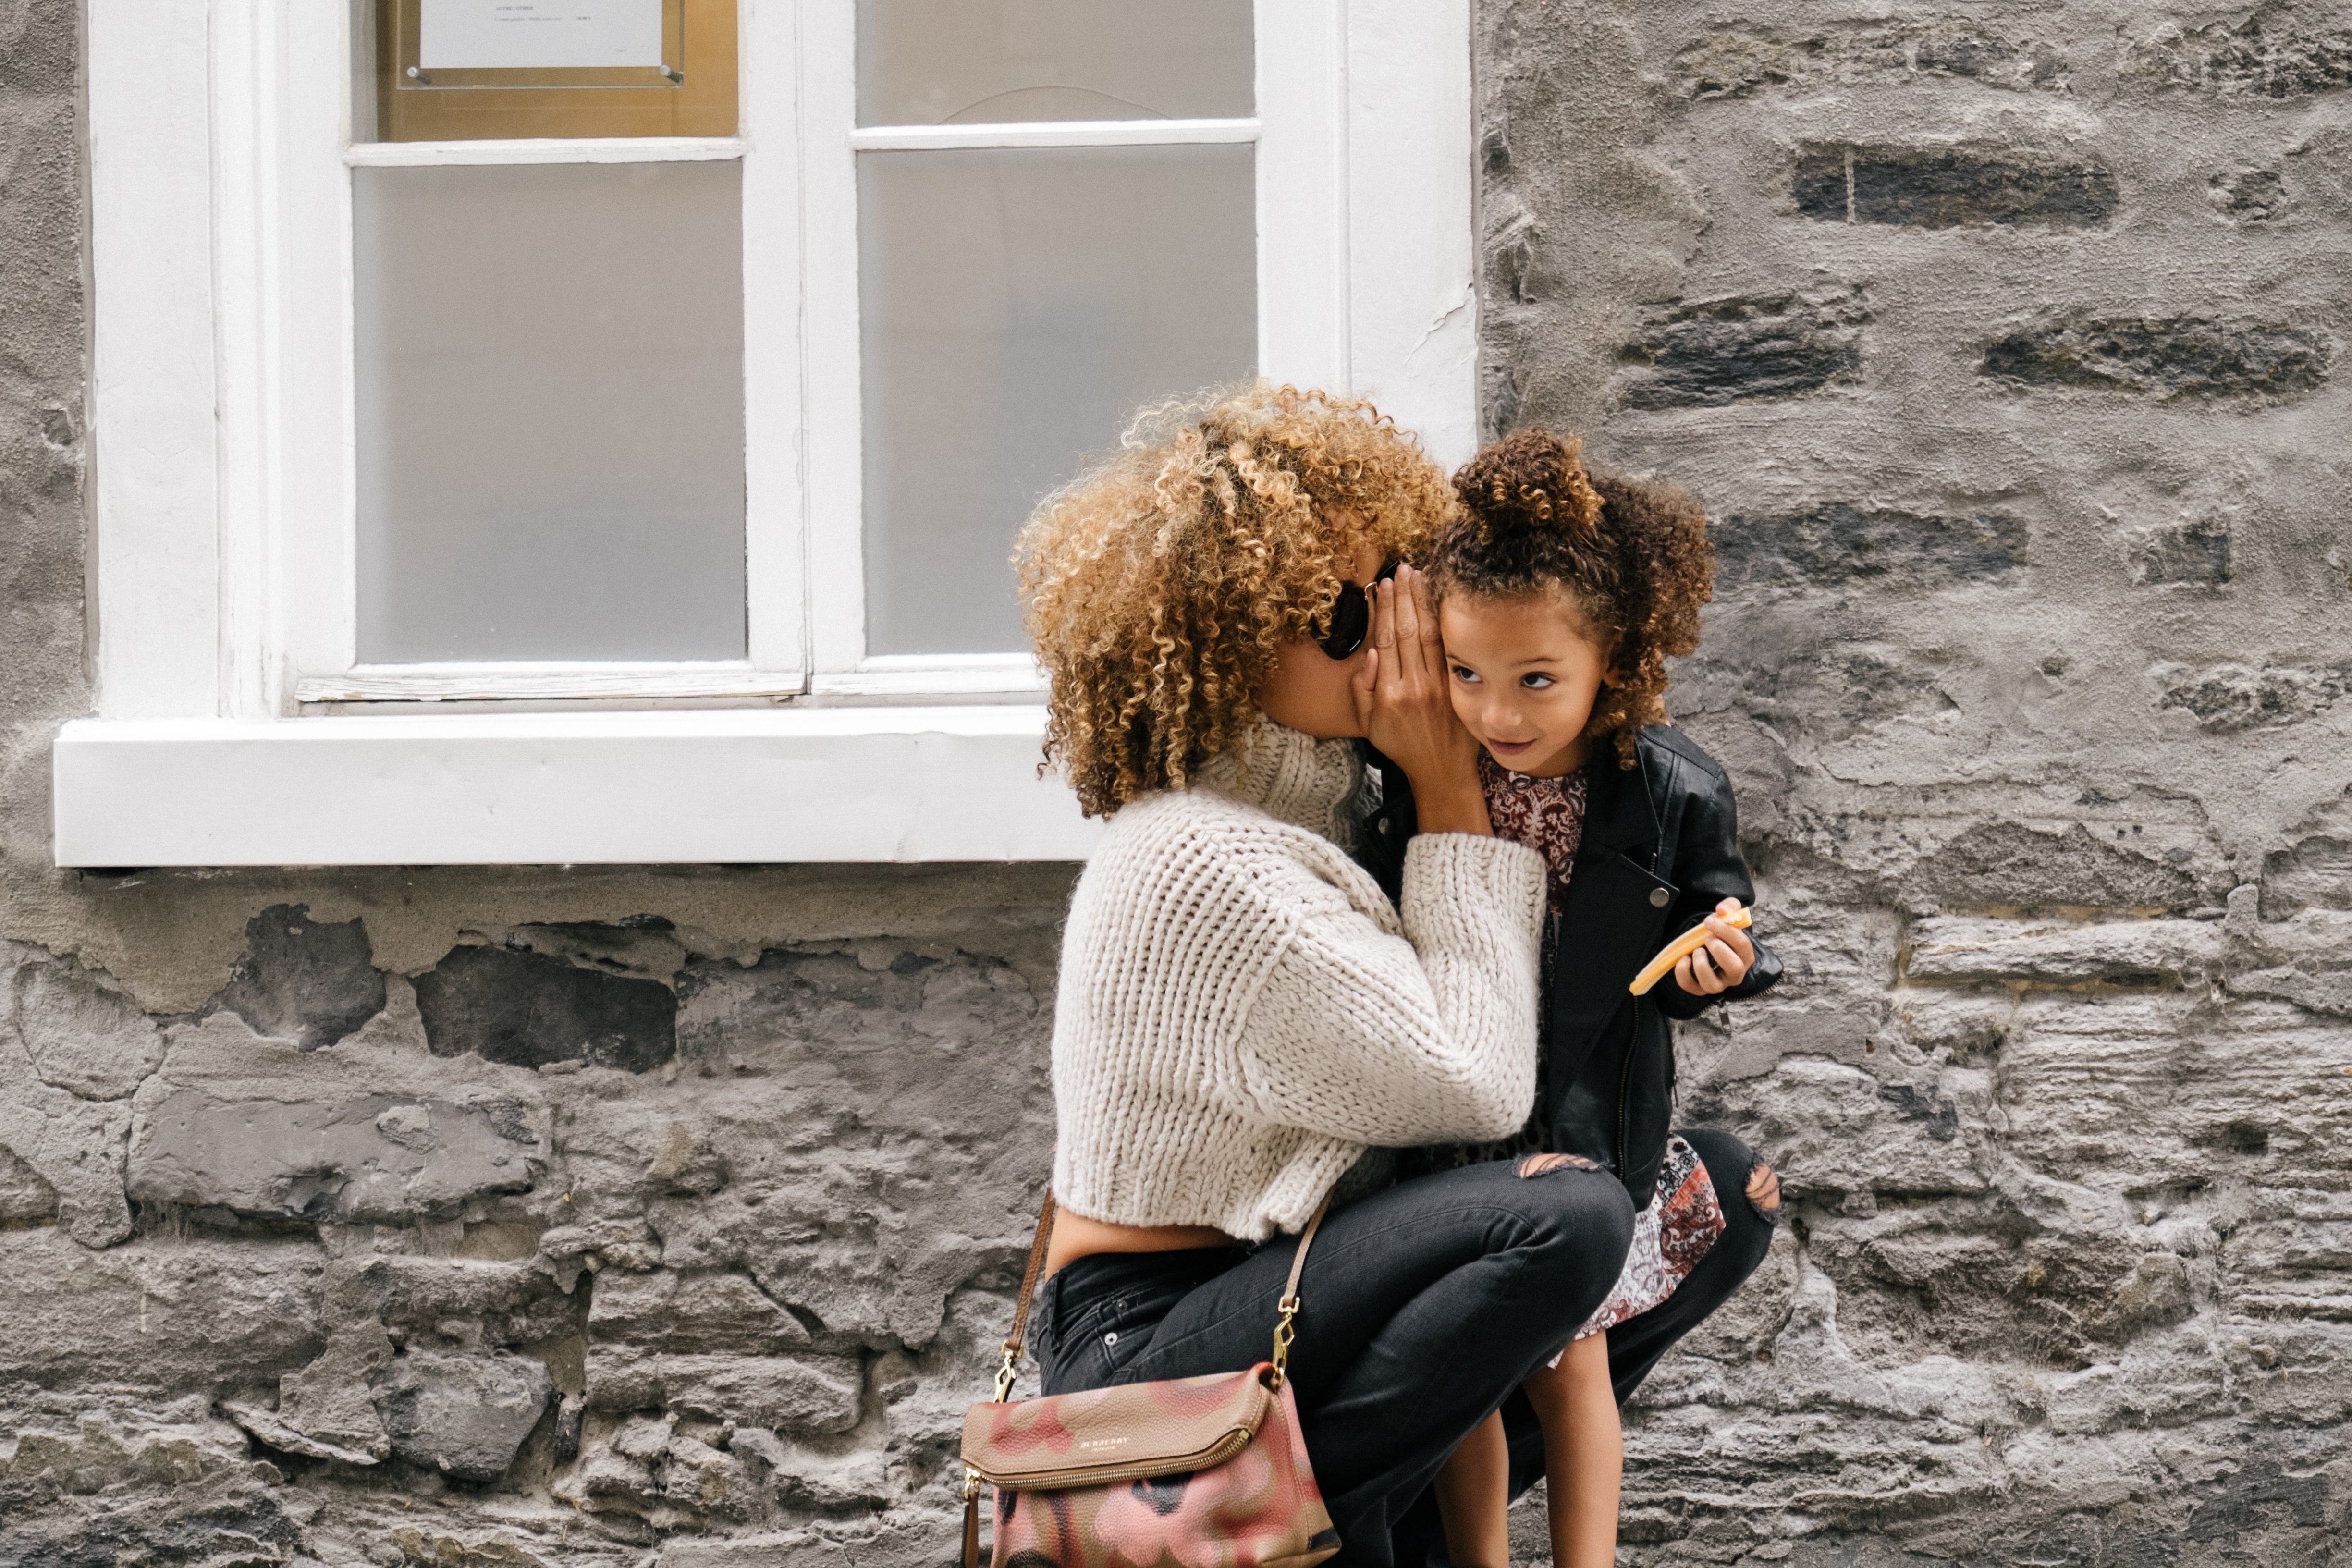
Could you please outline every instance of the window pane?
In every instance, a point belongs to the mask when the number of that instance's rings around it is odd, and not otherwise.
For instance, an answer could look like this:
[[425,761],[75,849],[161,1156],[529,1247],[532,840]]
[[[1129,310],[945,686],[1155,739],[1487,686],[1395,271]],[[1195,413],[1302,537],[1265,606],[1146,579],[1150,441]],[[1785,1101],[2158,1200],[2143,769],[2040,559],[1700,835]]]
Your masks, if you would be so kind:
[[744,472],[740,164],[715,163],[362,168],[353,171],[356,305],[359,655],[362,660],[741,658],[746,651]]
[[866,125],[1248,116],[1254,110],[1252,0],[859,0],[857,25],[858,119]]
[[1087,454],[1110,450],[1124,419],[1142,401],[1251,374],[1256,359],[1252,148],[1237,145],[871,153],[859,156],[867,647],[871,654],[1013,651],[1024,647],[1008,558],[1014,533],[1037,500],[1073,475]]

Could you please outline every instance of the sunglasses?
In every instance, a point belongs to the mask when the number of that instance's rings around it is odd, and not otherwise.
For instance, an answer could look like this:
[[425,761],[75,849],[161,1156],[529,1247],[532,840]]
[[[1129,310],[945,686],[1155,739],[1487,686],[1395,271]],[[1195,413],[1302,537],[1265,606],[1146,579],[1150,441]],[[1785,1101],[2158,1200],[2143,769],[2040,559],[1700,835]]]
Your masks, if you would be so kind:
[[1361,647],[1370,630],[1371,609],[1368,588],[1383,581],[1392,580],[1402,563],[1392,560],[1384,564],[1374,576],[1373,584],[1360,585],[1351,582],[1343,582],[1327,629],[1316,638],[1325,655],[1335,660],[1345,660],[1354,656]]

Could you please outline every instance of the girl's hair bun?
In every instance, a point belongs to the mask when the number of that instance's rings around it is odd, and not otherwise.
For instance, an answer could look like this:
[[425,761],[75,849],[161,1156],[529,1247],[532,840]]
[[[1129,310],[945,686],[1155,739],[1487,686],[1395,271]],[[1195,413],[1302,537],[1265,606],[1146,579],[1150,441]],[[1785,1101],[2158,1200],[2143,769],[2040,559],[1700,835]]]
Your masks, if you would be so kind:
[[1490,545],[1522,532],[1555,533],[1586,541],[1598,539],[1603,504],[1581,460],[1581,437],[1563,437],[1538,427],[1527,427],[1514,433],[1480,452],[1454,476],[1454,488],[1483,543]]

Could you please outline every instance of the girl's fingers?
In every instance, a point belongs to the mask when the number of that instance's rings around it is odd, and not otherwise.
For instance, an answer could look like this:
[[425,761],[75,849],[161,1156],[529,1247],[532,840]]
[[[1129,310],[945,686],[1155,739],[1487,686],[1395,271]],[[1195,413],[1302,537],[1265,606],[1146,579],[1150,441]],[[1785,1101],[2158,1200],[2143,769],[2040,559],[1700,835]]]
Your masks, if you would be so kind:
[[1696,994],[1712,994],[1722,988],[1706,971],[1700,969],[1697,962],[1699,954],[1695,952],[1678,961],[1676,972],[1677,984],[1686,992]]
[[1711,966],[1723,979],[1726,984],[1736,984],[1745,973],[1746,964],[1727,942],[1710,940],[1704,950]]

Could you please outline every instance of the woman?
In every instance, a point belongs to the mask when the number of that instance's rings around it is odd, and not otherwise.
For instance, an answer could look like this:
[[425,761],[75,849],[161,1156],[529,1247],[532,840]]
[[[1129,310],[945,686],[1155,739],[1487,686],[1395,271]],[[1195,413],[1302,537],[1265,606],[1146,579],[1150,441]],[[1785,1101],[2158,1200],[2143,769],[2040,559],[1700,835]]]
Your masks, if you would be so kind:
[[[1066,933],[1055,1034],[1057,1222],[1037,1320],[1047,1392],[1236,1370],[1264,1358],[1298,1231],[1370,1148],[1502,1138],[1527,1121],[1534,1092],[1538,961],[1547,872],[1540,854],[1492,837],[1472,740],[1453,716],[1424,586],[1409,566],[1454,503],[1444,475],[1364,402],[1264,387],[1146,416],[1118,458],[1051,500],[1024,532],[1019,553],[1029,626],[1053,684],[1049,752],[1108,830],[1076,893]],[[1617,1279],[1633,1222],[1626,1188],[1604,1173],[1542,1156],[1445,1172],[1334,1207],[1307,1258],[1289,1373],[1315,1471],[1349,1564],[1390,1562],[1390,1531],[1458,1442],[1561,1346]],[[1411,781],[1418,816],[1394,904],[1352,857],[1367,738]]]

